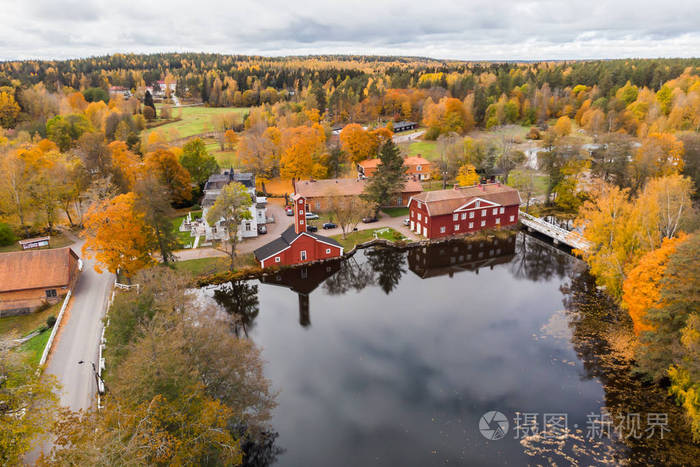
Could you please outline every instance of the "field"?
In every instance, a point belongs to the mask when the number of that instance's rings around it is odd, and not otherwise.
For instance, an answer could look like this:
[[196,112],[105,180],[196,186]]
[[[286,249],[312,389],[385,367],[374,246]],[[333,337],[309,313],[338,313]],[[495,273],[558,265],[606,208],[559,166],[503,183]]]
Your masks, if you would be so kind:
[[158,131],[162,133],[167,141],[180,138],[184,138],[211,131],[213,131],[211,117],[218,114],[224,114],[233,112],[240,113],[242,120],[248,112],[249,108],[228,108],[196,106],[191,107],[172,107],[171,111],[173,118],[180,118],[180,120],[160,126],[145,132],[146,135],[153,131]]
[[437,143],[434,141],[415,141],[417,142],[410,143],[407,148],[407,154],[410,156],[416,156],[420,155],[426,159],[432,161],[438,158],[437,147]]
[[[51,235],[50,241],[50,245],[49,245],[51,249],[57,248],[61,248],[70,245],[74,243],[72,239],[68,237],[61,233],[55,235]],[[18,251],[22,250],[21,246],[16,241],[9,245],[0,247],[0,253]]]
[[385,213],[391,217],[404,217],[408,216],[409,211],[407,207],[397,207],[395,208],[382,208],[381,210]]
[[219,143],[214,138],[206,138],[204,140],[208,153],[216,158],[217,162],[221,168],[238,168],[239,166],[235,148],[231,150],[226,149],[221,152]]
[[18,338],[30,333],[45,324],[48,317],[51,316],[57,317],[62,305],[62,300],[44,310],[32,313],[22,315],[0,318],[0,336],[4,336],[12,332],[16,333]]
[[30,361],[33,365],[38,365],[51,333],[51,329],[47,329],[19,346],[18,350],[27,354]]

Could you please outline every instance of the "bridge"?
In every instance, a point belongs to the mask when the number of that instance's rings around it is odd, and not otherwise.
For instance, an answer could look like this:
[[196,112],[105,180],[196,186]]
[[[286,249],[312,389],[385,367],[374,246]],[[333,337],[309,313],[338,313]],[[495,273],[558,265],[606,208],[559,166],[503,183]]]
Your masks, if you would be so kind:
[[520,210],[519,215],[519,221],[531,231],[536,231],[553,239],[555,244],[562,243],[576,249],[583,251],[588,250],[591,245],[583,236],[576,232],[568,231],[559,227],[540,218],[531,215]]

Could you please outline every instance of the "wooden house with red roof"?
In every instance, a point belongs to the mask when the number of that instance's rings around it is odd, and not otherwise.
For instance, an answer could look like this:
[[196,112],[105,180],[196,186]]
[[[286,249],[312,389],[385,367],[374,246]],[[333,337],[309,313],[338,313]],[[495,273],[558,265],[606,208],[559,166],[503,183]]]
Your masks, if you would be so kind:
[[294,224],[282,233],[280,237],[254,251],[254,255],[263,268],[275,266],[287,266],[337,258],[343,256],[343,248],[336,240],[307,231],[306,212],[307,214],[306,198],[296,193],[292,198],[294,209]]
[[409,224],[412,231],[427,238],[432,239],[471,233],[484,229],[502,228],[517,224],[518,220],[519,207],[521,202],[518,191],[511,187],[498,183],[490,183],[464,187],[456,187],[452,189],[424,192],[412,197],[409,203]]
[[31,311],[45,303],[56,303],[71,290],[78,278],[80,266],[80,260],[76,253],[69,247],[56,249],[36,250],[7,253],[0,255],[0,316],[23,314]]

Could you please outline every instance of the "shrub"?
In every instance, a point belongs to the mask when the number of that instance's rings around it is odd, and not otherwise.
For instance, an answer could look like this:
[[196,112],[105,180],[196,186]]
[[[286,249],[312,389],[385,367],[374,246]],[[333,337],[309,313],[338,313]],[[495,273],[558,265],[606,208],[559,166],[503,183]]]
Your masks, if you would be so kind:
[[13,230],[9,225],[4,223],[0,223],[0,246],[7,246],[12,244],[16,241],[16,237]]
[[46,321],[46,326],[47,324],[48,328],[52,328],[55,324],[57,320],[55,316],[52,315],[48,317]]

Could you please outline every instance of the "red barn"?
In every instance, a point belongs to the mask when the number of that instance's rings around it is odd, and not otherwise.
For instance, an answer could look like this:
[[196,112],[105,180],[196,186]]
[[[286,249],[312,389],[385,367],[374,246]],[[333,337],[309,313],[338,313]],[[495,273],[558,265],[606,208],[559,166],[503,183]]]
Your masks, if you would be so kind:
[[341,257],[343,253],[343,248],[336,240],[306,231],[306,198],[295,194],[292,198],[294,205],[294,224],[282,233],[280,237],[254,251],[254,255],[263,268],[272,266],[293,265]]
[[518,222],[519,206],[521,202],[518,191],[511,187],[497,183],[492,183],[465,187],[457,187],[453,189],[423,192],[412,197],[409,203],[409,217],[411,230],[427,238],[432,239],[465,234],[483,229],[496,228],[513,225]]

